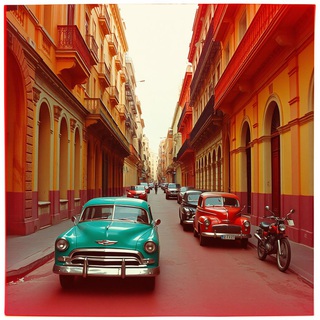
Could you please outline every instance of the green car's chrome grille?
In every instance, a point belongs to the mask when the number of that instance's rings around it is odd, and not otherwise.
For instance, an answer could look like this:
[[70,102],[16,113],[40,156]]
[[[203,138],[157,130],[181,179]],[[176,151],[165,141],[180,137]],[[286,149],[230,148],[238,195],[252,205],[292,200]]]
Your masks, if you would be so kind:
[[82,265],[87,262],[89,266],[121,266],[125,261],[125,265],[130,266],[139,266],[144,264],[143,258],[141,254],[137,251],[109,249],[97,249],[94,248],[90,249],[78,249],[73,251],[70,255],[69,260],[69,264],[76,265]]

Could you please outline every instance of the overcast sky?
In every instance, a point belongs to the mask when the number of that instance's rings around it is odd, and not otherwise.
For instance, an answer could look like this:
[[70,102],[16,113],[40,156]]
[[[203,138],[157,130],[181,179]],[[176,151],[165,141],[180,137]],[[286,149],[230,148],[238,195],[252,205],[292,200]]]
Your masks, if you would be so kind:
[[126,26],[126,36],[129,48],[128,54],[132,59],[135,71],[135,75],[137,83],[136,93],[141,103],[142,114],[145,124],[144,132],[149,140],[151,150],[157,153],[160,140],[167,135],[167,131],[171,127],[174,111],[179,98],[180,90],[184,76],[188,63],[188,58],[189,46],[192,34],[192,28],[197,5],[188,3],[190,4],[119,4],[120,14]]

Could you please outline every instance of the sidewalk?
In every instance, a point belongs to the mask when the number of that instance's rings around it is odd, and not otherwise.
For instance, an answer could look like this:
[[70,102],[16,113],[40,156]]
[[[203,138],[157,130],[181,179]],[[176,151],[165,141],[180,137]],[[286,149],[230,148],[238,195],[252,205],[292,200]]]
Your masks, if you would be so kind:
[[[70,228],[73,224],[71,220],[67,220],[58,224],[41,230],[33,234],[25,236],[8,236],[6,240],[6,282],[11,281],[22,277],[42,264],[53,258],[54,254],[54,242],[58,235]],[[314,249],[291,241],[292,257],[290,266],[290,270],[297,274],[308,283],[313,286],[314,282]],[[256,247],[256,239],[253,235],[250,241],[250,245]],[[255,231],[253,227],[252,236]]]
[[63,232],[73,226],[72,220],[66,220],[58,224],[42,229],[32,234],[25,236],[8,236],[5,240],[6,256],[5,254],[6,262],[6,282],[11,281],[22,277],[31,271],[54,257],[54,244],[57,237]]

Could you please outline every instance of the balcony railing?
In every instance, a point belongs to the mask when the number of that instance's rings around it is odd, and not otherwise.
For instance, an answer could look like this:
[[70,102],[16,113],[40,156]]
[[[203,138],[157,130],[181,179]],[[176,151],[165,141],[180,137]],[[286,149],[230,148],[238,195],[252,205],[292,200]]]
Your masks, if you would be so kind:
[[214,95],[212,95],[205,107],[199,118],[193,128],[190,134],[190,139],[193,140],[200,131],[201,129],[205,129],[205,124],[209,122],[214,112]]
[[133,114],[137,114],[137,111],[136,106],[134,102],[135,101],[131,101],[130,100],[129,105]]
[[104,35],[110,34],[111,32],[110,21],[110,17],[108,12],[107,9],[106,5],[102,5],[101,8],[101,12],[99,16],[99,24]]
[[180,118],[178,122],[177,129],[178,132],[180,132],[180,130],[187,116],[192,115],[192,110],[190,106],[189,107],[189,102],[186,102],[183,108],[183,110],[181,114]]
[[[232,83],[236,82],[240,75],[240,71],[244,72],[245,66],[250,67],[250,62],[257,50],[257,46],[262,43],[261,39],[264,33],[270,31],[272,22],[277,20],[276,18],[282,8],[287,7],[283,5],[273,5],[261,5],[258,11],[239,45],[233,55],[216,86],[215,91],[216,101],[218,105],[223,96],[228,94],[228,93],[233,87]],[[237,72],[235,75],[235,69]]]
[[118,50],[118,41],[115,34],[113,33],[107,35],[107,40],[109,48],[110,53],[114,56],[115,55],[117,54]]
[[189,152],[193,152],[193,148],[192,148],[190,143],[190,139],[186,139],[183,144],[179,150],[177,154],[177,160],[181,159],[182,156]]
[[117,109],[119,113],[119,115],[121,120],[125,120],[126,118],[126,108],[124,104],[119,104],[117,105]]
[[190,94],[191,106],[194,102],[198,89],[203,83],[203,79],[208,73],[213,62],[214,55],[220,50],[220,42],[214,41],[213,36],[213,19],[212,19],[201,53],[196,69],[194,73],[190,88]]
[[98,57],[98,46],[93,36],[88,34],[86,36],[86,42],[89,49],[91,53],[92,58],[91,61],[91,65],[93,65],[97,64],[99,60]]
[[134,100],[134,96],[133,92],[132,87],[129,81],[128,80],[125,84],[125,87],[126,99],[127,97],[128,101],[132,101]]
[[115,65],[117,70],[120,71],[122,68],[122,62],[120,54],[117,54],[115,57]]
[[75,25],[59,25],[58,28],[58,35],[57,50],[64,51],[73,51],[77,52],[84,62],[87,68],[90,70],[91,64],[91,59],[90,52],[77,26]]
[[111,82],[110,81],[110,70],[107,66],[105,62],[100,62],[99,65],[98,75],[100,83],[104,88],[109,87]]
[[90,111],[90,115],[88,115],[87,120],[87,126],[91,127],[96,127],[97,133],[105,132],[104,133],[108,139],[113,139],[113,141],[117,141],[118,145],[122,148],[127,155],[126,156],[130,154],[128,142],[106,106],[100,98],[85,98],[85,107]]
[[119,92],[116,86],[112,86],[107,89],[107,92],[108,90],[110,100],[113,105],[114,106],[118,104],[119,102]]

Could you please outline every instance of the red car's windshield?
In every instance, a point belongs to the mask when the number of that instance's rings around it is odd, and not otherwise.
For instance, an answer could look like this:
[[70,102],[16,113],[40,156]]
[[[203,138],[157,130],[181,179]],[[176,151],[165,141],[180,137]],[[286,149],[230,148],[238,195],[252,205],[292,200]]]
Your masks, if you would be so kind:
[[210,197],[205,200],[205,206],[226,206],[239,207],[239,203],[237,199],[229,197]]

